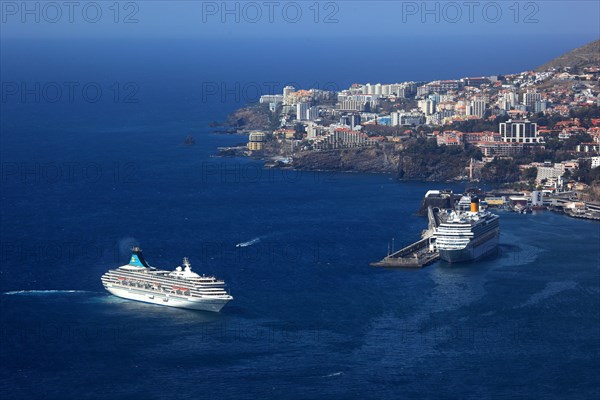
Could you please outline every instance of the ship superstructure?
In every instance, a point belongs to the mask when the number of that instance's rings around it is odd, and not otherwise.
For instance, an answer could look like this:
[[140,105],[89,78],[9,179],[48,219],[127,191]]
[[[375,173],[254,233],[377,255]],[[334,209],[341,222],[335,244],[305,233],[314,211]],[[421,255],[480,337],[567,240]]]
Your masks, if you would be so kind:
[[139,247],[134,247],[128,264],[109,271],[102,276],[102,282],[107,291],[117,296],[128,299],[174,307],[219,312],[224,305],[233,299],[226,291],[224,282],[211,276],[201,276],[192,271],[188,258],[184,258],[182,265],[171,271],[154,268],[147,263]]

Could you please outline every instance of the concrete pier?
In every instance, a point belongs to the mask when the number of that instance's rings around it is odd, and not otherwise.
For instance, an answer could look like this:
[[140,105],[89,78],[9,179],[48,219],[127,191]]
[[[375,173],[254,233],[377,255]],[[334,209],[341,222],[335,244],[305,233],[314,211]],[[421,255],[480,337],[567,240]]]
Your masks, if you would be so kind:
[[380,267],[403,268],[421,268],[435,261],[439,258],[439,252],[430,250],[430,242],[431,238],[424,238],[406,247],[387,256],[382,260],[370,264],[371,266]]
[[440,257],[435,246],[435,234],[439,221],[433,210],[433,208],[430,204],[427,208],[428,224],[428,229],[424,231],[420,240],[412,244],[407,246],[400,250],[387,255],[384,259],[370,264],[371,266],[397,268],[421,268],[435,261]]

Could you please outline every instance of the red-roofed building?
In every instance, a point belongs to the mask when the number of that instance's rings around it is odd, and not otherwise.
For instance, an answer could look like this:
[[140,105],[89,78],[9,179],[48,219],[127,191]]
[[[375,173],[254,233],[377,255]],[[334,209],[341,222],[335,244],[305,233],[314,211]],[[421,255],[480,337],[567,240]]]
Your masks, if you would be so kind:
[[576,126],[577,127],[581,126],[581,123],[579,119],[577,118],[572,119],[563,121],[560,121],[555,124],[555,128],[563,128]]
[[521,110],[510,110],[507,112],[511,118],[519,119],[523,118],[523,116],[528,112]]
[[436,140],[438,146],[443,145],[463,145],[463,133],[456,131],[446,131],[437,135]]
[[334,129],[334,131],[339,132],[350,132],[350,128],[344,127],[338,127]]
[[463,138],[464,142],[468,143],[485,142],[498,142],[502,141],[502,137],[500,133],[493,132],[489,131],[485,131],[483,132],[477,132],[463,133]]

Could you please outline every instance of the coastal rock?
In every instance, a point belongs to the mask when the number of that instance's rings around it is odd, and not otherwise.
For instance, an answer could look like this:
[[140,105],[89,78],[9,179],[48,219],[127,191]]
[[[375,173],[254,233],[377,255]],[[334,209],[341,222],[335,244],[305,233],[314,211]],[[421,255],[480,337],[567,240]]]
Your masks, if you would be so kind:
[[407,151],[403,146],[390,144],[380,146],[334,150],[303,152],[295,154],[293,160],[293,168],[303,170],[319,170],[374,173],[394,173],[398,179],[404,180],[451,181],[463,176],[470,159],[469,155],[456,149],[456,151],[434,154],[412,150]]
[[466,165],[468,165],[469,157],[465,155],[456,156],[456,158],[448,157],[438,154],[409,154],[401,157],[398,169],[398,179],[403,180],[452,181],[464,175]]
[[303,152],[295,155],[293,161],[293,167],[297,169],[308,170],[324,170],[354,172],[374,172],[395,173],[397,169],[397,165],[398,155],[394,153],[393,146],[391,149],[381,146],[369,147],[322,151]]
[[238,131],[245,131],[269,129],[273,124],[277,125],[278,121],[277,120],[273,121],[274,118],[272,113],[270,113],[268,108],[263,104],[256,104],[250,106],[244,107],[237,110],[229,115],[227,121],[224,125]]

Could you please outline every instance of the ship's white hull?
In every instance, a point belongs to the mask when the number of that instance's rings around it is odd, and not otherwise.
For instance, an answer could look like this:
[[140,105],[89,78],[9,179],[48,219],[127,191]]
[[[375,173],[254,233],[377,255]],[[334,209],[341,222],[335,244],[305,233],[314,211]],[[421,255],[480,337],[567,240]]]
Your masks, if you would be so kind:
[[471,242],[463,249],[456,249],[449,250],[439,249],[440,258],[445,261],[451,263],[474,261],[485,257],[492,254],[497,251],[499,239],[499,235],[495,234],[493,237],[475,246]]
[[105,285],[106,290],[112,294],[119,297],[132,300],[172,307],[206,311],[219,312],[226,303],[230,301],[230,298],[217,299],[219,298],[212,299],[204,298],[202,299],[170,295],[162,293],[142,291],[134,288],[124,288],[111,285]]

